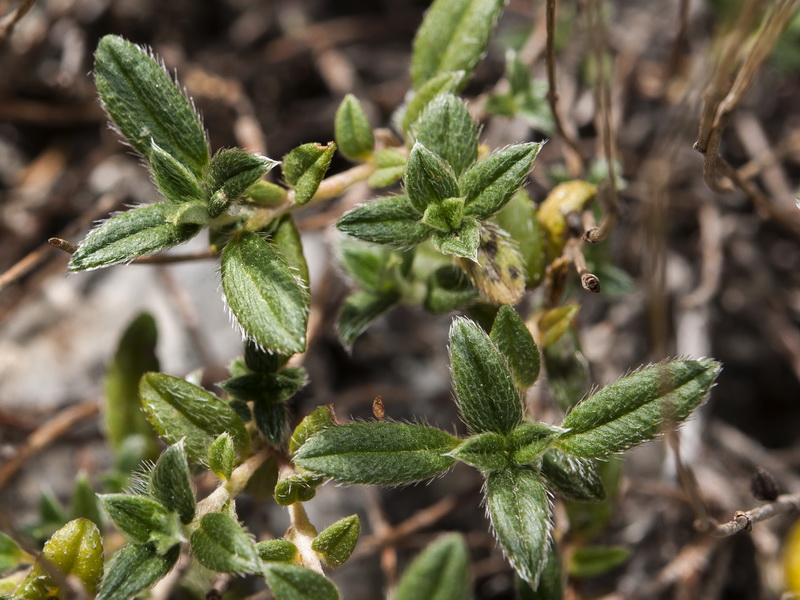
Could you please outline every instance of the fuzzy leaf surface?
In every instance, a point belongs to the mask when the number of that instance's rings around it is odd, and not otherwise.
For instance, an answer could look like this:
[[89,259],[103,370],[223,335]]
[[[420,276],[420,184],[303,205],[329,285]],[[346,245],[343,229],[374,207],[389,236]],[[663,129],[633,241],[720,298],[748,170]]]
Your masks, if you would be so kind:
[[143,409],[148,419],[159,434],[167,443],[175,444],[185,437],[185,449],[189,460],[199,463],[205,460],[210,445],[217,436],[227,431],[231,434],[239,451],[244,451],[249,444],[248,435],[240,418],[226,403],[207,391],[184,380],[159,373],[149,373],[142,377],[139,388]]
[[[73,576],[79,579],[89,594],[95,594],[103,574],[103,552],[101,535],[96,525],[87,519],[80,518],[71,521],[56,531],[45,544],[40,557],[47,561],[65,577]],[[41,561],[37,561],[31,571],[16,591],[14,598],[31,598],[68,597],[69,590],[60,589],[57,582],[48,574]]]
[[420,221],[422,214],[413,206],[405,195],[398,195],[374,200],[368,204],[357,207],[345,213],[337,223],[337,228],[343,233],[364,241],[386,245],[396,248],[406,248],[414,246],[426,240],[432,233],[432,229]]
[[510,468],[490,474],[487,479],[485,490],[488,511],[496,537],[507,557],[518,574],[533,587],[537,586],[539,578],[545,566],[552,525],[550,500],[541,477],[536,471],[524,466]]
[[166,199],[176,204],[192,200],[204,200],[204,194],[194,173],[153,141],[149,154],[150,170],[156,185]]
[[462,70],[468,75],[474,70],[487,47],[493,31],[504,5],[504,0],[435,0],[428,10],[414,40],[411,64],[411,77],[414,89],[418,89],[430,79],[440,73]]
[[173,208],[165,203],[137,207],[116,215],[102,223],[88,234],[71,258],[68,268],[72,272],[95,269],[133,260],[143,255],[152,253],[184,242],[195,236],[201,229],[195,225],[175,225],[169,222]]
[[337,521],[323,530],[312,542],[312,550],[320,554],[327,565],[335,568],[345,563],[352,553],[357,543],[361,528],[359,519],[357,515],[352,515]]
[[538,378],[540,366],[539,352],[531,334],[524,322],[515,310],[510,306],[504,305],[499,310],[490,334],[491,339],[508,361],[517,387],[523,390],[532,385]]
[[574,408],[563,422],[563,427],[570,429],[558,442],[558,446],[570,454],[589,458],[606,456],[651,439],[667,428],[671,428],[685,420],[694,409],[704,402],[720,370],[720,364],[711,360],[683,360],[659,364],[641,370],[610,385],[589,397]]
[[468,551],[462,535],[455,533],[451,533],[441,537],[426,548],[417,556],[402,576],[392,600],[468,600],[471,596]]
[[573,456],[555,448],[551,448],[543,455],[541,469],[549,487],[554,492],[570,500],[587,501],[603,500],[606,496],[605,488],[594,461]]
[[492,219],[518,244],[518,251],[524,262],[526,273],[526,283],[530,286],[536,286],[543,278],[547,263],[544,242],[544,234],[536,216],[536,207],[529,195],[523,188],[515,193],[507,204]]
[[289,451],[291,455],[295,454],[309,438],[327,428],[333,426],[330,410],[327,406],[320,406],[311,413],[306,416],[295,429],[289,441]]
[[207,461],[210,470],[218,477],[223,480],[228,480],[233,470],[235,461],[235,450],[232,437],[226,432],[216,438],[209,448]]
[[115,35],[107,35],[100,40],[95,55],[95,80],[100,97],[107,112],[121,133],[142,156],[149,157],[152,142],[156,144],[198,177],[209,162],[209,150],[204,129],[194,108],[156,59],[143,49]]
[[291,564],[277,563],[268,563],[264,568],[263,574],[276,600],[337,600],[341,597],[334,584],[324,576],[310,569]]
[[457,445],[457,439],[442,430],[422,425],[391,422],[369,422],[348,424],[325,429],[308,440],[297,452],[294,461],[299,466],[342,482],[384,485],[390,485],[425,480],[438,474],[451,466],[454,459],[445,455]]
[[311,143],[304,144],[290,151],[283,159],[283,173],[287,182],[295,191],[295,202],[302,205],[310,201],[317,190],[329,167],[336,149],[336,144],[332,142],[326,145]]
[[335,117],[334,126],[336,143],[339,149],[344,155],[352,160],[362,160],[372,153],[374,145],[374,138],[371,126],[361,105],[357,98],[351,94],[347,94],[339,105]]
[[506,450],[506,441],[505,436],[491,431],[478,434],[466,439],[448,454],[452,457],[485,472],[497,471],[508,467],[510,463],[509,456]]
[[520,188],[543,144],[531,142],[509,146],[494,153],[469,169],[459,181],[463,195],[467,198],[465,211],[480,220],[486,219],[502,209],[516,191]]
[[298,550],[297,546],[289,540],[276,539],[259,542],[256,544],[258,553],[261,560],[266,561],[291,562],[297,556]]
[[221,280],[227,303],[246,336],[265,348],[288,355],[304,351],[306,346],[306,329],[308,318],[309,298],[307,292],[283,260],[266,240],[251,232],[243,232],[228,243],[223,251],[221,261]]
[[271,244],[291,270],[298,276],[305,287],[309,287],[310,283],[308,267],[303,251],[302,241],[298,230],[291,215],[285,215],[278,220],[275,230],[270,240]]
[[432,237],[432,242],[436,250],[444,254],[464,258],[473,261],[477,260],[480,241],[480,227],[478,222],[473,217],[463,219],[461,226],[457,230],[446,233],[439,231],[435,231]]
[[150,545],[126,544],[112,558],[101,585],[98,600],[127,600],[150,588],[167,574],[177,562],[180,555],[180,546],[176,545],[165,554],[161,555]]
[[520,465],[529,464],[538,459],[552,446],[555,441],[564,430],[541,422],[525,422],[508,435],[508,448],[514,462]]
[[440,94],[428,105],[416,125],[416,141],[443,159],[452,169],[457,178],[477,159],[478,143],[478,135],[477,128],[462,100],[451,94]]
[[189,469],[184,441],[180,441],[167,448],[159,458],[150,475],[148,483],[148,493],[160,503],[178,513],[183,524],[187,524],[191,522],[195,515],[196,500]]
[[501,434],[507,434],[521,423],[523,416],[522,403],[507,362],[486,333],[473,321],[458,317],[453,323],[450,332],[450,356],[453,381],[460,412],[463,420],[471,430],[477,433],[491,431]]
[[180,527],[176,513],[172,512],[159,502],[143,496],[137,496],[122,493],[100,495],[101,503],[115,526],[127,540],[136,544],[145,544],[153,542],[158,552],[162,554],[180,541]]
[[230,206],[242,197],[248,189],[279,163],[262,155],[247,152],[239,149],[227,149],[219,152],[212,158],[208,174],[207,182],[209,198],[209,212],[212,217],[218,216]]
[[452,168],[439,156],[418,142],[412,149],[407,162],[406,171],[406,193],[409,201],[418,212],[424,213],[428,205],[459,196],[458,184]]
[[191,536],[190,543],[193,556],[202,564],[213,571],[235,574],[252,573],[259,572],[261,564],[254,539],[239,524],[226,514],[222,513],[208,513],[202,517],[198,527]]
[[297,502],[307,502],[314,498],[316,494],[316,488],[324,482],[324,478],[319,474],[307,472],[299,472],[279,480],[274,487],[274,492],[273,496],[276,502],[282,506],[289,506]]
[[441,73],[432,77],[420,87],[414,91],[410,92],[410,97],[406,102],[396,113],[393,118],[396,127],[408,137],[412,134],[412,127],[417,121],[429,103],[441,93],[455,92],[461,86],[465,79],[465,72],[461,71]]
[[118,453],[126,437],[140,435],[148,441],[146,454],[154,458],[157,451],[151,427],[142,413],[137,388],[139,380],[147,372],[159,370],[159,362],[155,353],[158,333],[154,318],[149,313],[140,313],[128,326],[122,335],[115,353],[106,373],[104,421],[106,436],[113,449]]
[[374,188],[386,187],[396,182],[404,175],[405,171],[406,158],[404,154],[393,148],[384,148],[374,152],[374,158],[376,169],[374,173],[368,178],[368,184]]

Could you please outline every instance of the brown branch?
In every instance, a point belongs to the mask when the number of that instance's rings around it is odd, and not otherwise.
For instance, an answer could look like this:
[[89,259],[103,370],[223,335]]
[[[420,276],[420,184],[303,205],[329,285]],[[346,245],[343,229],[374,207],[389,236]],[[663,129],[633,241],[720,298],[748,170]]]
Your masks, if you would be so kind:
[[19,22],[30,10],[35,4],[36,0],[22,0],[17,8],[5,16],[0,21],[0,40],[3,40],[10,36],[14,28]]
[[72,405],[64,409],[35,430],[29,436],[19,447],[13,456],[0,466],[0,490],[4,487],[29,459],[48,446],[61,436],[68,432],[76,423],[96,415],[99,410],[99,404],[95,399],[78,404]]
[[780,496],[774,501],[749,511],[736,511],[732,520],[715,526],[706,532],[713,537],[727,537],[744,530],[748,531],[752,529],[753,524],[784,514],[794,514],[800,512],[800,494],[786,494]]

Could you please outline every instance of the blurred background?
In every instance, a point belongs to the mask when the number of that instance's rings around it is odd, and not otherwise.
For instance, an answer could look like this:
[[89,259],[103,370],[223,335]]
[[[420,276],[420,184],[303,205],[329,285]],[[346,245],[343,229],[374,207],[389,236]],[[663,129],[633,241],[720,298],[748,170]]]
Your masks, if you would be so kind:
[[[355,93],[375,126],[386,127],[409,87],[408,65],[413,37],[428,1],[129,0],[0,0],[0,16],[31,5],[19,22],[0,21],[0,529],[36,522],[43,492],[69,504],[77,473],[84,473],[98,490],[110,463],[98,415],[106,367],[126,326],[142,310],[156,316],[162,371],[180,377],[201,369],[203,382],[212,387],[243,347],[226,314],[213,261],[164,266],[119,267],[66,277],[67,255],[45,244],[52,235],[77,243],[94,222],[123,207],[156,200],[146,169],[107,125],[91,78],[92,54],[99,38],[111,32],[151,47],[178,78],[204,117],[212,149],[239,146],[278,159],[298,144],[332,140],[334,112],[345,93]],[[482,138],[491,148],[519,141],[548,139],[526,189],[538,203],[566,173],[581,177],[610,156],[618,161],[618,221],[597,255],[616,268],[600,295],[572,291],[582,308],[575,324],[595,382],[602,386],[641,364],[674,356],[713,356],[725,365],[710,402],[682,432],[682,456],[694,470],[712,517],[724,521],[757,505],[750,492],[750,478],[759,465],[773,473],[783,492],[800,492],[800,211],[795,204],[800,172],[800,19],[795,15],[757,72],[722,133],[720,151],[739,179],[727,190],[712,190],[704,178],[703,156],[692,148],[714,80],[727,91],[734,71],[725,72],[727,53],[755,45],[757,20],[740,18],[746,11],[796,3],[712,0],[559,1],[556,34],[559,106],[568,134],[578,141],[582,163],[549,123],[527,116],[490,116],[481,102],[506,90],[506,50],[515,48],[534,79],[546,82],[544,1],[511,0],[485,59],[466,90],[483,122]],[[694,531],[693,514],[665,443],[654,442],[627,454],[620,489],[599,540],[629,549],[630,558],[602,576],[572,581],[569,592],[573,598],[776,598],[784,588],[784,540],[793,518],[783,516],[730,539],[713,540]],[[299,416],[330,402],[340,417],[370,417],[373,397],[382,395],[388,416],[460,430],[450,388],[446,346],[450,318],[400,306],[374,324],[347,353],[336,338],[334,320],[349,287],[334,260],[337,236],[330,226],[340,214],[373,193],[356,185],[339,200],[296,214],[312,276],[313,341],[305,361],[312,382],[293,402]],[[463,465],[427,485],[385,490],[324,486],[308,508],[319,528],[353,512],[361,514],[366,536],[352,561],[332,574],[346,599],[379,598],[415,554],[441,531],[462,531],[470,544],[476,599],[513,598],[513,576],[490,535],[479,499],[480,476]],[[287,517],[269,501],[241,499],[239,509],[258,536],[281,536]],[[529,405],[539,416],[557,415],[546,381],[530,390]],[[240,596],[258,592],[249,580],[235,583]],[[338,155],[330,172],[349,167]]]

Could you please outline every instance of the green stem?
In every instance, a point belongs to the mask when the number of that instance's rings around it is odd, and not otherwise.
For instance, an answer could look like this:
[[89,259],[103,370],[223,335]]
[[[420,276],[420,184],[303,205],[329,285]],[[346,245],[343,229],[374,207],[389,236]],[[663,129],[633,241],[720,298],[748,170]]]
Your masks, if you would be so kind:
[[233,470],[227,482],[198,503],[196,515],[194,523],[198,523],[205,514],[221,511],[226,504],[241,492],[258,469],[271,455],[271,449],[267,445]]
[[321,574],[323,573],[322,564],[318,554],[312,548],[313,540],[317,537],[318,533],[315,527],[311,523],[305,510],[302,502],[297,502],[289,506],[290,517],[291,521],[291,532],[287,537],[297,546],[301,559],[303,565]]

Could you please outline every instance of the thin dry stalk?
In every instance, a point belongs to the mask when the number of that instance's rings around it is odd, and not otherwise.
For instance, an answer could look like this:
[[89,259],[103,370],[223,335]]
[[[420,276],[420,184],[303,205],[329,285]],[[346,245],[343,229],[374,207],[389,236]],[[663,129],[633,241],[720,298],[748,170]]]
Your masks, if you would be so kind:
[[706,532],[713,537],[727,537],[744,530],[749,531],[754,524],[782,514],[793,514],[800,513],[800,494],[787,494],[780,496],[774,501],[749,511],[736,511],[732,520],[717,525]]
[[36,0],[22,0],[17,8],[5,16],[0,21],[0,41],[1,41],[9,37],[18,23],[30,10],[35,4]]

